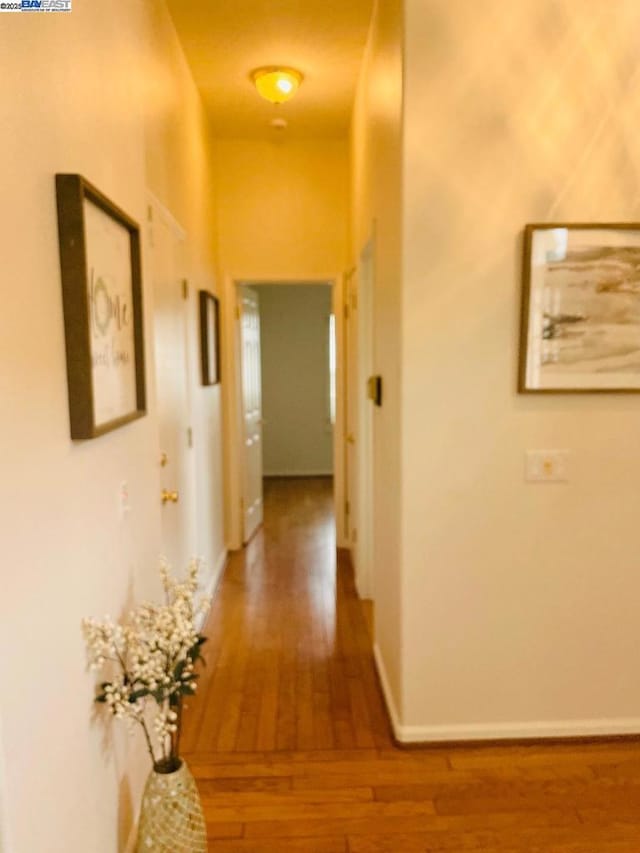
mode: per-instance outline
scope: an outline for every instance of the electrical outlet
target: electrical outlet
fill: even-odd
[[[568,482],[568,460],[569,452],[565,450],[528,450],[526,454],[526,468],[525,479],[529,482]]]
[[[118,503],[120,518],[124,520],[127,517],[131,510],[128,481],[122,481],[118,491]]]

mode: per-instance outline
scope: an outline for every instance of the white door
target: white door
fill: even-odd
[[[350,278],[346,285],[347,319],[345,326],[345,402],[346,424],[345,432],[346,512],[346,533],[354,564],[356,585],[360,598],[373,598],[373,404],[368,396],[368,380],[373,372],[373,305],[374,261],[373,242],[369,242],[361,253],[356,276]]]
[[[160,445],[161,491],[157,498],[162,505],[162,551],[178,574],[183,571],[188,561],[196,552],[196,485],[191,422],[191,373],[189,360],[191,328],[189,320],[189,288],[183,277],[183,239],[176,227],[157,207],[152,207],[153,212],[150,224],[150,266],[153,288],[156,386]]]
[[[247,286],[239,286],[240,320],[240,347],[242,388],[243,456],[243,540],[246,544],[263,520],[263,478],[261,365],[259,301],[257,291]]]

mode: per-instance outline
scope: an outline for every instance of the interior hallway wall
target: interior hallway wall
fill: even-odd
[[[86,672],[80,625],[82,616],[110,613],[117,618],[133,600],[161,593],[156,571],[160,548],[159,449],[153,387],[153,293],[145,279],[146,342],[149,415],[91,442],[70,441],[54,177],[55,172],[81,173],[141,223],[146,253],[146,190],[148,185],[189,229],[187,276],[212,287],[215,271],[210,243],[215,224],[207,210],[210,173],[202,109],[164,5],[156,0],[133,0],[127,4],[76,2],[72,14],[1,15],[0,142],[2,228],[0,242],[5,281],[0,319],[0,409],[3,487],[0,499],[3,556],[0,607],[0,668],[5,773],[11,847],[3,853],[61,853],[70,849],[106,853],[123,850],[139,803],[149,762],[140,739],[129,739],[124,728],[92,720],[95,676]],[[218,405],[213,399],[201,409],[218,453],[221,442]],[[121,481],[128,481],[132,512],[123,520],[117,507]],[[219,528],[206,545],[211,555],[224,545]],[[221,483],[217,483],[211,504],[219,507]]]
[[[269,281],[331,279],[344,270],[347,261],[349,168],[347,142],[342,139],[295,139],[274,131],[273,140],[217,139],[215,143],[217,169],[219,257],[221,271],[237,279]]]
[[[404,734],[410,738],[564,734],[640,730],[640,686],[635,663],[638,634],[640,528],[638,521],[640,397],[620,394],[524,396],[516,394],[523,226],[528,222],[637,222],[640,217],[640,148],[637,131],[640,114],[640,7],[630,0],[525,0],[506,4],[500,0],[406,0],[403,373],[403,570]],[[526,449],[569,449],[568,483],[540,486],[523,481]]]
[[[373,346],[374,372],[383,378],[383,406],[374,409],[373,464],[374,495],[372,595],[375,603],[375,633],[376,651],[389,684],[389,690],[397,706],[401,701],[401,570],[400,547],[401,487],[400,443],[401,439],[401,387],[402,211],[402,3],[398,0],[379,0],[375,6],[355,104],[351,132],[352,218],[351,265],[357,268],[362,250],[372,239],[374,247],[374,315]],[[357,388],[357,377],[351,377],[350,389]],[[353,281],[357,292],[357,271]]]
[[[259,297],[261,337],[263,427],[263,462],[265,475],[299,476],[304,475],[331,475],[333,471],[333,446],[329,399],[329,319],[332,309],[332,289],[325,285],[266,285],[256,288]]]
[[[176,219],[187,235],[185,247],[185,273],[188,283],[188,312],[191,331],[189,361],[192,374],[192,426],[196,476],[197,542],[193,553],[202,559],[207,572],[201,583],[209,590],[223,567],[226,554],[224,491],[223,486],[222,385],[202,387],[200,375],[199,290],[204,289],[220,296],[221,291],[216,274],[217,255],[216,204],[217,195],[210,129],[198,91],[193,83],[187,62],[163,3],[153,2],[150,7],[147,53],[148,70],[144,78],[145,106],[145,160],[147,185],[159,201]]]
[[[215,139],[216,182],[218,197],[219,276],[225,287],[223,337],[223,377],[226,384],[225,425],[228,453],[225,458],[227,491],[226,503],[230,511],[226,535],[233,548],[241,544],[239,425],[237,419],[239,408],[235,390],[239,378],[236,345],[235,282],[274,281],[335,281],[333,298],[339,341],[342,334],[342,275],[348,264],[349,205],[349,159],[347,139],[305,139],[274,133],[273,139]],[[339,471],[343,441],[341,411],[339,407],[335,433],[336,507],[343,506],[344,498]],[[344,544],[340,513],[337,530],[338,543]],[[337,391],[341,407],[342,386]]]

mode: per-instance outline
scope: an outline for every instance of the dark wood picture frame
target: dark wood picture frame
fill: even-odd
[[[611,344],[589,354],[591,358],[581,357],[579,341],[589,334],[596,340],[599,333],[606,340],[602,316],[610,307],[605,300],[632,288],[640,303],[640,286],[636,287],[636,274],[640,283],[640,224],[631,222],[584,223],[578,222],[544,222],[525,225],[524,233],[518,393],[529,394],[639,393],[640,389],[640,323],[620,321],[620,334],[637,331],[637,355],[639,366],[637,371],[628,363],[615,372],[615,353]],[[543,341],[558,341],[559,361],[563,359],[561,351],[563,341],[574,347],[573,362],[565,374],[573,379],[540,379],[545,364],[553,361],[541,349]],[[564,253],[557,256],[548,248],[542,265],[535,257],[534,242],[541,232],[555,232],[565,240]],[[544,294],[544,287],[551,272],[564,274],[564,284],[557,285],[558,308],[548,307],[545,301],[553,300],[553,294]],[[593,293],[604,303],[602,310],[595,308],[581,312],[577,307],[583,299],[585,307],[593,304]],[[620,268],[613,278],[599,268],[608,262],[616,262]],[[598,232],[612,232],[608,240],[589,242],[588,235]],[[576,244],[570,245],[571,232],[584,232],[585,245]],[[635,232],[633,245],[627,245],[627,238],[620,239],[620,234],[628,235]],[[567,307],[561,304],[562,292],[568,295]],[[634,383],[618,378],[618,374],[634,378]],[[579,271],[581,281],[570,278]],[[586,365],[581,373],[576,362]],[[546,278],[540,281],[542,267]],[[625,265],[629,275],[624,275]]]
[[[75,440],[94,439],[146,415],[146,396],[140,232],[136,222],[79,174],[57,174],[55,178],[64,318],[71,438]],[[132,325],[133,359],[131,379],[135,382],[135,403],[131,409],[109,420],[97,420],[95,411],[94,360],[92,348],[92,313],[85,205],[87,201],[124,229],[128,233],[131,280],[131,312],[126,305],[126,323]],[[109,303],[108,321],[114,309]]]
[[[200,324],[201,372],[203,386],[212,386],[220,383],[220,332],[219,299],[207,290],[199,290]]]

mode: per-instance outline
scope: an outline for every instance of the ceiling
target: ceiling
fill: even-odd
[[[372,0],[187,0],[168,0],[169,8],[216,134],[223,137],[262,137],[276,133],[268,123],[278,115],[288,121],[287,134],[297,136],[336,137],[347,133],[358,73],[368,32]],[[304,80],[294,100],[277,107],[263,100],[257,93],[249,77],[250,72],[257,67],[278,64],[292,66],[303,72]]]

